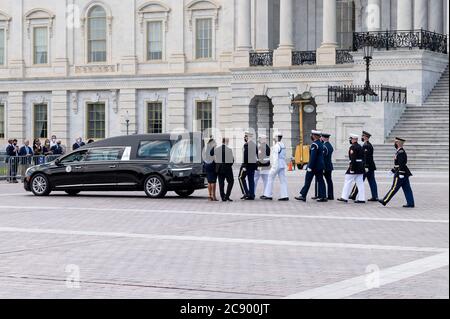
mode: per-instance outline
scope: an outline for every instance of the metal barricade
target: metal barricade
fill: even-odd
[[[9,182],[12,182],[20,180],[25,176],[26,170],[30,167],[37,165],[48,163],[53,161],[60,157],[60,155],[38,156],[6,156],[2,155],[4,156],[0,156],[0,180],[5,180]]]

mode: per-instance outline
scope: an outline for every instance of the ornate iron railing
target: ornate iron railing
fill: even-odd
[[[267,51],[265,52],[250,52],[250,66],[254,67],[257,66],[273,66],[273,51]]]
[[[369,43],[377,49],[383,49],[390,50],[400,48],[407,48],[411,49],[416,48],[447,54],[447,43],[448,39],[447,35],[437,33],[424,30],[419,30],[399,31],[396,30],[392,31],[360,32],[355,32],[353,35],[353,50],[357,51],[362,48],[367,43]]]
[[[349,50],[337,50],[336,53],[336,64],[343,64],[354,63],[354,59]]]
[[[292,65],[312,65],[316,64],[316,51],[293,51],[292,54]]]
[[[363,96],[364,86],[355,86],[328,86],[328,102],[343,103],[366,102],[383,102],[403,104],[407,104],[407,89],[405,88],[381,85],[376,85],[371,87],[377,96]]]

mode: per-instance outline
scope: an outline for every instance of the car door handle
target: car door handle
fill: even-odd
[[[117,167],[116,165],[112,165],[108,167],[112,169],[114,168],[118,168]]]
[[[77,166],[74,168],[78,170],[81,169],[83,168],[80,166]]]

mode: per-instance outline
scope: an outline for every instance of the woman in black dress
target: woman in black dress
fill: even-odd
[[[205,168],[207,175],[208,185],[209,201],[218,201],[216,197],[217,175],[216,169],[216,165],[214,159],[214,149],[216,148],[217,144],[213,138],[211,138],[206,145],[204,151],[204,157],[203,155]]]

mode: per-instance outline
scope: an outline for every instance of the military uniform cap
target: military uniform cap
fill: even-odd
[[[358,139],[359,137],[359,135],[355,134],[350,134],[350,138],[354,139]]]
[[[321,136],[322,134],[322,132],[316,130],[312,130],[311,133],[312,135],[316,135]]]
[[[362,135],[363,134],[365,136],[370,137],[368,138],[372,137],[372,134],[368,133],[367,131],[363,131]]]
[[[326,133],[322,133],[322,137],[326,138],[330,138],[331,136],[331,134]]]
[[[396,137],[395,139],[398,141],[402,142],[406,142],[406,140],[402,138]]]

